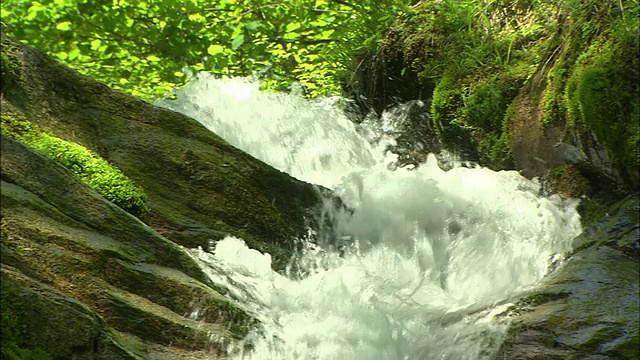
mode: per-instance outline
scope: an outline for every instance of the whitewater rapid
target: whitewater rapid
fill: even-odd
[[[322,247],[307,242],[297,261],[306,277],[287,277],[272,270],[270,256],[248,248],[242,239],[228,237],[217,243],[212,251],[196,249],[190,251],[213,281],[229,289],[230,295],[261,322],[261,326],[249,334],[245,341],[252,344],[251,350],[230,349],[236,359],[360,359],[365,360],[426,359],[481,359],[493,357],[509,324],[496,315],[504,311],[510,299],[533,288],[570,248],[571,240],[581,232],[576,201],[540,196],[540,185],[512,171],[495,172],[484,168],[455,167],[443,172],[433,154],[417,169],[396,168],[394,155],[384,151],[394,139],[388,125],[402,120],[386,114],[381,123],[356,126],[340,110],[340,100],[332,99],[311,102],[293,94],[261,94],[257,84],[241,79],[217,79],[202,73],[177,93],[177,100],[166,100],[159,104],[190,115],[240,149],[297,178],[331,188],[342,199],[349,211],[335,212],[334,234],[342,242]],[[309,240],[318,236],[310,230]]]

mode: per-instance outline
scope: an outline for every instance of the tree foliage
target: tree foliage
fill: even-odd
[[[50,53],[75,68],[114,87],[144,98],[152,98],[165,95],[175,86],[183,84],[189,71],[208,71],[220,76],[256,76],[265,80],[265,88],[282,89],[295,80],[303,84],[311,96],[340,92],[339,79],[351,68],[353,57],[368,48],[373,48],[385,29],[402,12],[410,9],[408,0],[362,0],[355,2],[340,0],[218,0],[212,1],[190,0],[186,1],[172,0],[141,1],[135,0],[3,0],[2,5],[3,30],[9,35]]]

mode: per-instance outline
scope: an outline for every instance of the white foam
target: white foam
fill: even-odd
[[[389,155],[383,152],[379,141],[389,129],[364,128],[359,130],[328,102],[310,102],[294,95],[261,94],[254,83],[233,79],[218,80],[202,75],[185,87],[171,107],[191,115],[235,145],[272,165],[301,179],[330,186],[343,200],[350,210],[335,214],[337,237],[347,242],[335,245],[340,254],[308,244],[299,262],[309,276],[294,280],[272,271],[270,256],[247,248],[241,239],[228,237],[217,243],[214,254],[199,250],[191,252],[213,280],[229,288],[232,295],[264,324],[248,336],[255,350],[235,353],[238,359],[457,359],[491,358],[507,326],[493,319],[494,305],[535,285],[546,274],[551,260],[569,249],[570,240],[581,231],[575,202],[539,196],[539,183],[521,177],[517,172],[458,167],[448,171],[441,171],[433,154],[420,168],[388,170]],[[366,142],[376,138],[378,147]],[[384,127],[394,122],[387,118]]]

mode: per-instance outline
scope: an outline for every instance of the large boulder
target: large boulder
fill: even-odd
[[[315,211],[321,207],[322,189],[297,180],[238,150],[189,117],[147,103],[111,89],[63,65],[37,50],[2,36],[2,117],[26,119],[56,136],[83,145],[117,167],[147,194],[149,214],[138,219],[104,198],[60,164],[16,140],[2,135],[2,306],[3,328],[3,353],[44,356],[48,353],[55,359],[177,359],[223,357],[255,324],[255,320],[209,281],[183,247],[207,247],[227,234],[244,238],[250,246],[273,254],[276,267],[283,269],[297,242],[315,222]]]
[[[209,246],[209,242],[218,240],[228,234],[243,238],[251,247],[272,253],[280,269],[289,258],[293,244],[292,239],[305,236],[308,226],[314,225],[315,213],[320,202],[320,190],[271,167],[232,146],[196,121],[182,114],[152,105],[136,98],[114,90],[75,71],[52,59],[43,53],[3,37],[3,57],[11,61],[3,77],[3,95],[6,100],[36,124],[63,139],[76,142],[97,153],[122,171],[146,192],[150,211],[145,222],[165,237],[187,247]]]

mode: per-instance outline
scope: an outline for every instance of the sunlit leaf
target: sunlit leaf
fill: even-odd
[[[34,2],[29,8],[27,11],[27,16],[23,19],[29,21],[34,19],[38,14],[40,12],[45,8],[42,4],[38,2]],[[4,13],[3,16],[4,18]]]
[[[224,48],[223,46],[217,45],[212,45],[208,47],[207,52],[210,55],[216,55],[223,52]]]
[[[76,59],[79,55],[80,53],[79,49],[76,48],[72,50],[68,53],[68,60],[72,61]]]
[[[99,49],[101,44],[101,40],[97,39],[91,41],[91,50],[95,50]]]
[[[291,23],[286,26],[286,32],[291,32],[300,28],[301,26],[302,25],[298,22],[293,22],[295,23]]]
[[[238,48],[244,44],[245,40],[244,34],[243,36],[242,34],[233,39],[233,40],[231,43],[231,47],[233,50],[237,50]]]
[[[336,31],[333,29],[329,30],[327,30],[322,32],[321,35],[324,38],[328,38]]]
[[[203,16],[197,13],[193,14],[188,15],[188,19],[192,21],[197,22],[204,23],[206,20],[207,19]]]
[[[61,31],[69,31],[71,27],[71,23],[69,21],[66,21],[59,23],[56,25],[56,29],[60,30]]]
[[[294,40],[299,38],[301,34],[293,32],[289,32],[284,35],[283,38],[287,40]]]

